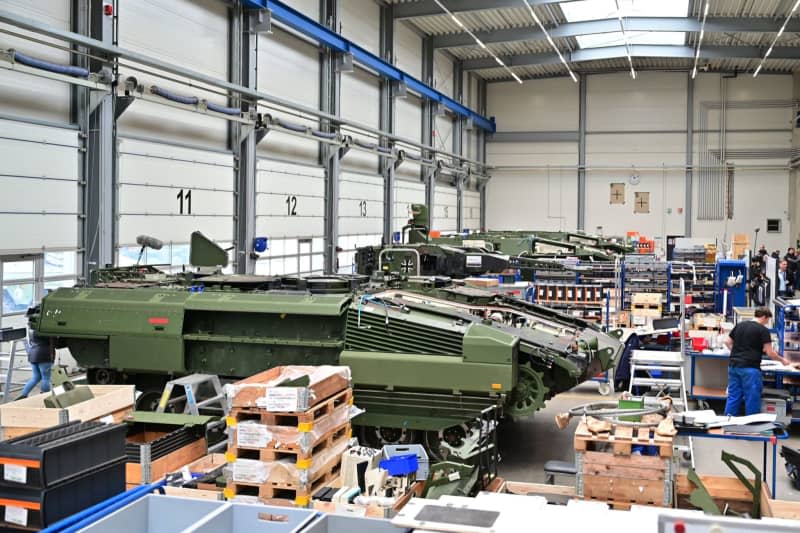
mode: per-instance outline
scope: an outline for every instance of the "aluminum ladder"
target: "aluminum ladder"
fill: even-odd
[[[25,345],[25,341],[27,337],[27,332],[26,328],[5,328],[0,330],[0,343],[6,342],[11,344],[9,352],[0,352],[0,362],[7,362],[7,368],[5,373],[0,373],[0,378],[3,382],[3,388],[0,394],[2,404],[10,401],[10,394],[12,386],[17,385],[23,385],[25,382],[14,382],[13,379],[17,356],[26,353]],[[18,350],[21,343],[23,350]],[[20,369],[25,369],[25,366]]]
[[[684,365],[684,358],[681,352],[640,350],[634,350],[631,359],[629,393],[633,394],[634,387],[646,387],[670,396],[676,411],[683,411],[688,409],[688,397],[685,378]],[[693,442],[692,437],[688,437],[688,446],[675,446],[679,451],[683,452],[685,458],[691,462],[694,468]]]
[[[223,390],[218,375],[202,374],[190,374],[167,382],[158,405],[156,412],[163,413],[169,405],[173,405],[185,399],[184,413],[199,416],[201,408],[218,411],[223,415],[227,414],[226,404]],[[198,401],[198,393],[204,385],[212,391],[213,395]],[[183,395],[172,398],[173,392],[176,386],[183,389]]]

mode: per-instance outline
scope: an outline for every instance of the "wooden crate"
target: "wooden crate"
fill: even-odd
[[[350,439],[352,435],[350,423],[349,420],[331,430],[316,440],[311,447],[305,449],[295,445],[291,447],[271,446],[258,448],[230,445],[226,457],[230,463],[239,458],[256,459],[263,461],[276,461],[284,459],[290,459],[297,463],[307,460],[311,460],[327,450],[338,447],[344,442]]]
[[[233,407],[227,420],[236,423],[246,420],[252,420],[271,426],[280,426],[297,427],[303,425],[308,426],[320,423],[323,418],[333,414],[337,408],[352,404],[353,400],[352,389],[348,388],[338,392],[319,402],[310,410],[299,412],[271,412],[259,407]]]
[[[133,409],[135,402],[135,387],[131,385],[88,385],[95,398],[64,408],[51,408],[45,407],[44,401],[51,393],[43,393],[23,399],[0,405],[0,436],[3,440],[16,437],[75,420],[90,421],[106,419],[118,422],[124,419]]]
[[[256,408],[260,407],[269,390],[282,381],[306,375],[310,376],[311,381],[307,388],[309,400],[308,405],[311,407],[346,389],[350,386],[350,371],[348,367],[321,366],[282,366],[270,369],[252,376],[226,387],[230,407],[237,408]]]
[[[701,475],[700,479],[717,505],[721,509],[727,506],[734,511],[741,513],[752,513],[753,495],[737,477]],[[695,509],[689,502],[689,496],[696,487],[688,481],[686,474],[679,474],[676,478],[675,490],[677,507],[685,509]],[[766,482],[762,482],[762,490],[760,498],[762,514],[766,516],[771,512],[769,490]],[[776,510],[782,506],[778,503]]]
[[[175,496],[198,499],[211,500],[224,500],[223,494],[222,490],[213,490],[197,489],[182,487],[165,486],[164,489],[166,495],[171,496]]]
[[[673,498],[674,470],[672,457],[673,449],[673,438],[655,434],[654,428],[635,428],[615,424],[608,433],[593,434],[589,431],[586,422],[581,421],[576,430],[574,441],[578,473],[576,477],[577,496],[586,500],[604,501],[616,509],[629,509],[631,505],[670,506]],[[633,445],[653,446],[659,455],[632,455]]]
[[[714,331],[720,329],[722,322],[722,315],[714,313],[696,313],[692,318],[693,328],[694,330],[705,331]]]
[[[341,452],[338,455],[316,469],[311,471],[307,483],[298,483],[288,479],[269,481],[257,484],[232,481],[228,481],[224,494],[226,499],[234,499],[238,496],[254,496],[264,503],[286,504],[287,499],[299,506],[305,506],[310,503],[312,495],[321,488],[329,484],[339,477],[341,470]]]
[[[631,304],[657,306],[660,308],[662,303],[662,295],[659,293],[633,293],[631,296]]]
[[[165,477],[168,473],[177,471],[196,460],[206,455],[207,451],[207,444],[205,438],[200,438],[155,460],[146,460],[141,463],[126,462],[126,483],[133,484],[151,483]]]
[[[673,452],[674,437],[667,437],[655,434],[654,428],[639,428],[635,429],[629,426],[612,426],[611,432],[595,434],[590,431],[585,421],[581,421],[576,429],[574,437],[574,447],[576,451],[601,451],[609,447],[613,449],[613,453],[617,455],[631,455],[632,445],[658,446],[659,457],[671,457]]]
[[[425,481],[415,481],[405,494],[396,500],[394,504],[390,507],[384,507],[373,504],[368,505],[348,504],[343,504],[325,501],[313,500],[312,505],[313,509],[332,514],[340,514],[371,517],[372,518],[393,518],[408,502],[413,497],[421,497],[425,486]],[[335,482],[325,486],[340,487],[340,484]]]

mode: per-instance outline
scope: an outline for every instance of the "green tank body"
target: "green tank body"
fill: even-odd
[[[38,311],[31,316],[31,327],[69,350],[94,383],[134,383],[143,392],[139,405],[154,406],[168,378],[194,373],[214,374],[236,380],[278,365],[346,365],[351,368],[356,404],[367,412],[353,421],[364,428],[368,442],[445,441],[453,453],[465,455],[477,415],[492,404],[502,406],[506,414],[517,417],[532,415],[550,397],[614,365],[623,346],[617,338],[582,320],[516,299],[455,285],[446,277],[387,277],[370,280],[364,277],[284,278],[193,273],[165,274],[152,267],[128,267],[97,271],[93,287],[57,289],[44,297]]]

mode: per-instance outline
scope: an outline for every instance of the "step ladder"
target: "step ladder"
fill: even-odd
[[[5,403],[11,400],[11,390],[14,385],[24,385],[24,382],[14,382],[13,375],[15,370],[23,370],[27,368],[27,357],[25,358],[26,366],[16,369],[16,360],[17,356],[26,354],[25,342],[27,337],[27,332],[26,328],[4,328],[0,330],[0,343],[10,343],[10,348],[9,352],[0,352],[0,362],[7,362],[7,368],[5,372],[0,374],[0,380],[2,380],[3,388],[0,394],[0,403]]]
[[[163,413],[167,407],[185,400],[184,414],[200,415],[200,409],[219,411],[221,416],[227,415],[227,409],[223,390],[218,376],[207,374],[192,374],[176,379],[167,382],[158,405],[156,412]],[[212,391],[213,395],[198,401],[199,393],[204,386]],[[183,389],[183,395],[171,397],[176,386]]]
[[[681,352],[645,350],[633,350],[630,362],[630,374],[629,393],[633,394],[634,387],[647,387],[652,391],[656,391],[659,396],[669,395],[676,411],[683,411],[688,409],[688,399],[684,369],[684,358]],[[675,446],[682,452],[688,452],[692,464],[694,468],[693,443],[691,437],[688,437],[688,446]]]

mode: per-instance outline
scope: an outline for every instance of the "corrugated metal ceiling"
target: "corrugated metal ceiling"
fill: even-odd
[[[709,0],[709,17],[725,17],[771,19],[775,21],[775,33],[741,32],[719,33],[706,32],[702,46],[731,46],[768,47],[791,8],[795,0]],[[489,32],[501,29],[535,27],[526,7],[490,8],[492,2],[487,1],[487,10],[457,12],[456,17],[473,32]],[[402,20],[423,34],[434,36],[461,33],[462,29],[448,16],[443,14],[410,18]],[[553,51],[547,40],[519,41],[489,44],[489,50],[498,56],[505,57],[523,54],[549,54]],[[635,57],[634,62],[637,69],[691,69],[693,61],[688,59]],[[743,71],[755,69],[759,59],[727,59],[701,60],[701,64],[714,71]],[[570,64],[575,72],[594,72],[606,70],[624,70],[628,68],[627,59],[623,57],[606,60]],[[548,77],[567,74],[562,64],[548,64],[513,67],[514,72],[523,77]],[[548,28],[567,22],[558,3],[533,8]],[[446,49],[456,59],[465,60],[491,57],[491,54],[477,46],[466,46]],[[800,67],[800,60],[773,59],[765,61],[763,72],[789,72]],[[473,71],[486,80],[510,79],[508,72],[500,67]],[[800,47],[800,34],[787,32],[777,41],[777,46]],[[579,49],[575,37],[555,39],[555,43],[562,52]],[[705,0],[689,0],[689,16],[696,18],[701,16]],[[688,33],[686,44],[695,47],[699,33]],[[416,3],[421,0],[384,0],[388,3],[397,4]]]

